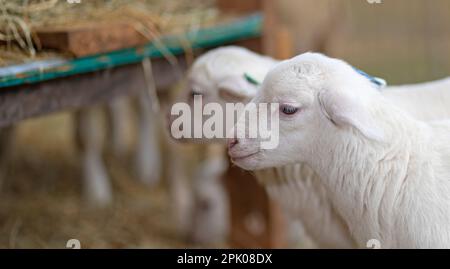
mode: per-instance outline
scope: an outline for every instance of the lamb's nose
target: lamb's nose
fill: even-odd
[[[233,139],[229,139],[228,142],[228,149],[231,149],[232,148],[239,143],[238,139],[236,138],[231,138]]]

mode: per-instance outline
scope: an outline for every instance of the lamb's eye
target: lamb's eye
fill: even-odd
[[[283,114],[290,115],[294,114],[298,111],[298,107],[296,107],[288,105],[283,105],[280,107],[280,111],[281,110]]]

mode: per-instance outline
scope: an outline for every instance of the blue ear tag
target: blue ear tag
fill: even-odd
[[[244,77],[247,81],[248,82],[253,85],[257,86],[261,85],[261,83],[249,75],[250,74],[244,73]]]
[[[379,89],[383,88],[387,86],[387,82],[383,79],[382,78],[374,77],[361,70],[357,68],[353,67],[354,70],[360,74],[368,79],[369,79],[369,81],[376,85]]]

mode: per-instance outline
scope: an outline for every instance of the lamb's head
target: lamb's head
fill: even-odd
[[[261,147],[262,138],[246,138],[243,133],[248,134],[249,126],[245,117],[241,117],[233,130],[238,138],[229,140],[229,154],[233,162],[244,169],[253,170],[286,165],[301,162],[311,162],[311,158],[320,158],[319,148],[327,144],[336,142],[335,136],[344,135],[360,136],[370,140],[379,140],[382,136],[381,130],[374,119],[373,101],[377,98],[381,98],[375,86],[367,79],[343,61],[315,53],[306,53],[291,59],[280,63],[269,72],[256,96],[247,106],[251,109],[256,109],[251,103],[262,104],[278,104],[278,108],[272,112],[278,114],[278,119],[279,142],[277,147],[269,149]],[[272,127],[272,133],[278,129]]]
[[[188,72],[186,81],[182,91],[177,99],[177,104],[183,104],[193,112],[195,106],[199,106],[203,109],[205,106],[213,104],[221,106],[224,112],[226,103],[242,103],[242,106],[250,101],[255,95],[260,86],[257,82],[262,82],[269,69],[273,67],[277,62],[271,58],[263,56],[241,47],[233,46],[228,46],[211,50],[197,58]],[[191,113],[191,132],[194,133],[196,128],[202,128],[203,124],[193,125],[194,122],[204,123],[208,118],[201,114]],[[171,133],[175,137],[180,137],[183,131],[178,128],[173,128],[173,121],[177,119],[174,114],[179,115],[179,111],[172,114],[170,122]],[[205,139],[198,139],[198,141],[205,142]],[[210,138],[207,142],[212,142]],[[253,82],[249,77],[255,80]]]

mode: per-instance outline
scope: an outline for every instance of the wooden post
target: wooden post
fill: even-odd
[[[229,168],[225,181],[229,196],[231,213],[230,246],[238,248],[281,248],[286,246],[285,222],[277,203],[271,200],[268,196],[264,188],[257,181],[253,175],[237,167],[234,166]]]
[[[244,248],[281,248],[287,246],[286,233],[286,225],[285,220],[277,203],[270,199],[263,186],[261,186],[253,175],[237,167],[231,167],[228,172],[225,179],[226,185],[230,200],[231,217],[230,242],[231,247]],[[275,15],[273,0],[218,0],[217,3],[219,8],[226,12],[241,13],[247,13],[264,10],[265,21],[263,38],[249,40],[243,41],[237,44],[259,52],[278,58],[286,58],[292,56],[292,40],[288,32],[285,28],[278,28],[278,23]]]
[[[263,36],[263,47],[264,53],[278,59],[284,59],[292,57],[293,53],[294,53],[292,36],[287,28],[279,19],[276,14],[276,6],[274,0],[263,0],[264,23]]]

